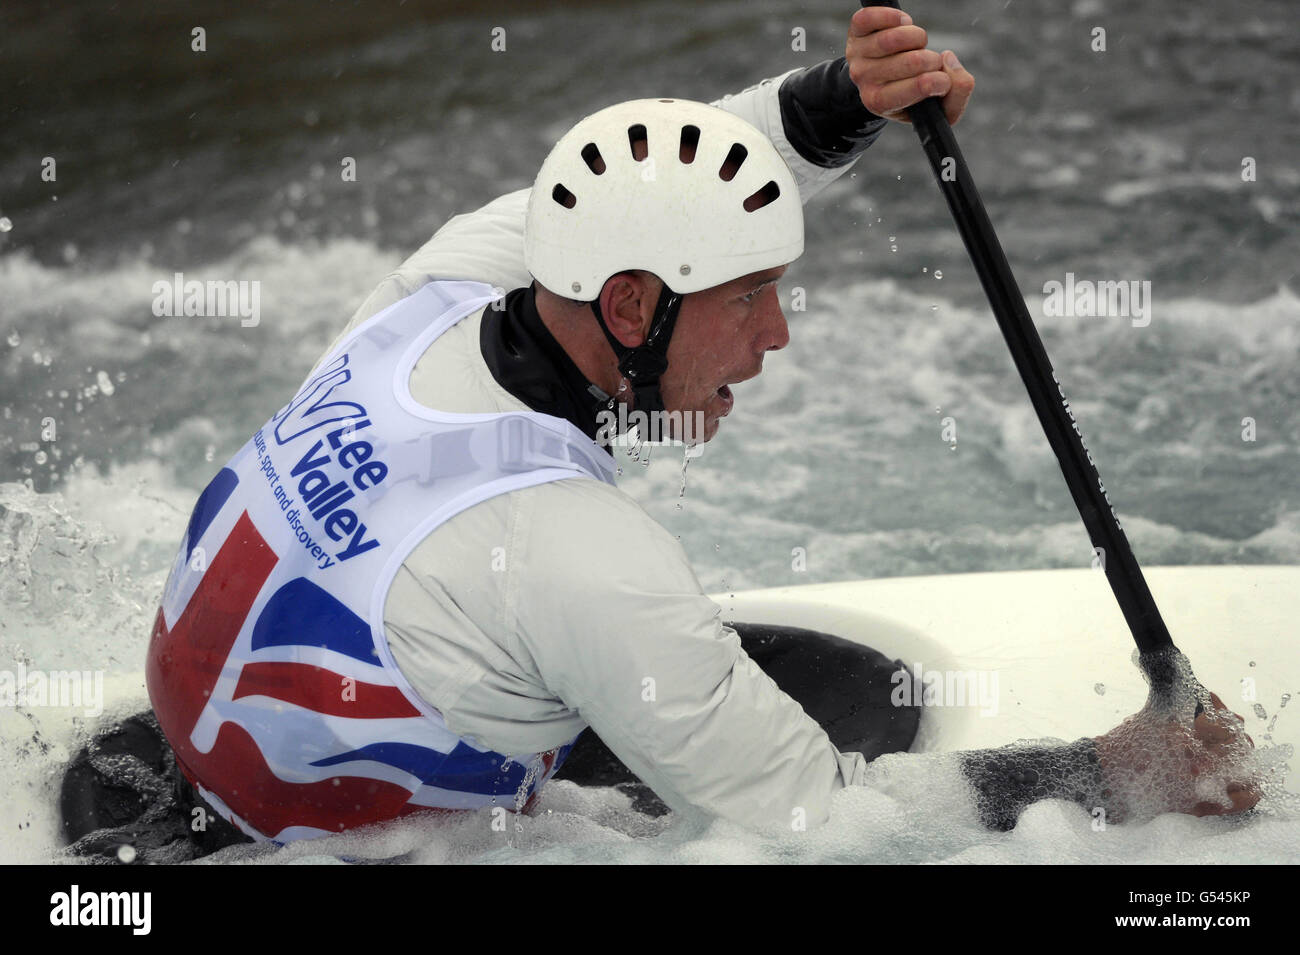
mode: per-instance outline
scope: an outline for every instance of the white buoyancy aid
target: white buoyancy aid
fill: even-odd
[[[281,842],[338,831],[424,809],[471,809],[498,804],[517,811],[557,769],[573,743],[545,753],[498,754],[450,732],[439,712],[418,695],[394,663],[385,638],[384,601],[394,577],[413,548],[450,517],[496,495],[560,479],[584,477],[614,484],[614,459],[568,421],[536,412],[447,414],[417,404],[407,388],[412,369],[431,343],[458,321],[492,304],[500,292],[479,282],[436,281],[384,310],[352,331],[321,363],[291,402],[258,431],[209,484],[197,503],[165,590],[148,654],[147,684],[155,712],[182,769],[211,805],[248,834]]]

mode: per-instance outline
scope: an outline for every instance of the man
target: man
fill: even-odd
[[[734,405],[731,385],[760,374],[765,356],[790,341],[775,286],[803,246],[802,205],[851,166],[887,123],[925,96],[940,96],[951,122],[960,118],[974,83],[951,52],[935,53],[905,13],[873,7],[852,16],[845,58],[768,80],[714,106],[664,99],[618,104],[581,121],[553,148],[533,186],[449,222],[366,301],[299,391],[220,472],[200,498],[163,597],[146,670],[163,748],[147,715],[90,748],[144,752],[163,776],[173,760],[183,778],[180,807],[220,818],[206,847],[240,838],[289,842],[417,812],[496,808],[525,811],[562,764],[584,781],[639,780],[670,808],[697,807],[751,826],[825,821],[837,790],[865,782],[870,758],[910,746],[917,714],[885,703],[896,663],[834,638],[779,628],[731,628],[702,591],[678,543],[614,485],[615,466],[598,433],[602,414],[620,405],[665,420],[675,436],[707,442]],[[1152,764],[1193,737],[1169,721],[1142,720],[1068,747],[965,754],[960,765],[984,822],[1003,829],[1034,799],[1061,797],[1135,816]],[[65,783],[65,816],[83,851],[110,848],[121,833],[82,835],[106,818],[78,801],[79,786],[106,786],[84,763]],[[1248,809],[1256,797],[1247,788],[1188,802],[1187,767],[1177,767],[1158,808],[1203,813]],[[1215,709],[1196,721],[1204,772],[1236,752],[1237,738]],[[160,858],[172,835],[151,837]]]

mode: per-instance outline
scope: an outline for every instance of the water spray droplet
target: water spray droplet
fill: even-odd
[[[941,280],[943,276],[941,270],[936,269],[934,273],[934,278],[937,280]]]
[[[0,217],[0,232],[8,232],[12,230],[12,221],[7,217]]]
[[[1104,695],[1106,691],[1105,684],[1099,682],[1094,685],[1094,690],[1097,695]]]

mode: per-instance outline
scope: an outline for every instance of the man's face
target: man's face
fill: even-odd
[[[782,266],[750,274],[726,284],[684,296],[668,350],[668,367],[660,381],[660,392],[668,412],[680,411],[687,428],[694,429],[695,411],[703,412],[704,434],[688,433],[689,441],[709,441],[716,434],[721,418],[729,414],[735,401],[729,386],[760,374],[765,352],[785,347],[789,340],[787,324],[778,299],[776,284],[787,268]]]

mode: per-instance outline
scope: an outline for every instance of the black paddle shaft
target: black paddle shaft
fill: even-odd
[[[909,108],[908,113],[976,271],[1044,431],[1053,450],[1080,515],[1139,650],[1144,653],[1173,647],[1173,643],[1118,519],[1018,287],[966,163],[938,99],[929,98]],[[898,6],[886,0],[862,0],[862,6]]]

